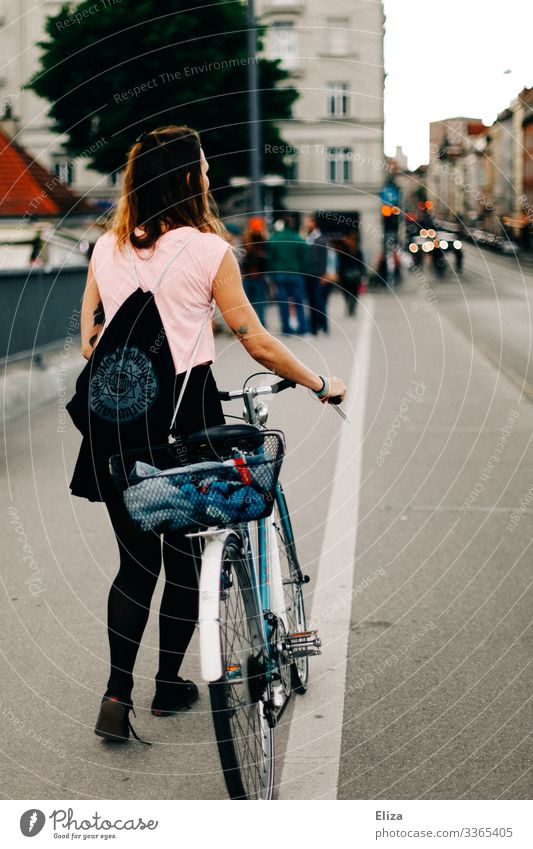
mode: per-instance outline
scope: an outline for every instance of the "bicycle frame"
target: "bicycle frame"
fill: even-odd
[[[199,617],[201,674],[209,686],[214,729],[227,788],[231,799],[271,799],[274,787],[274,731],[293,693],[304,695],[309,683],[308,656],[320,653],[320,640],[316,631],[307,629],[302,586],[310,580],[300,569],[289,513],[282,486],[278,481],[274,491],[271,484],[264,492],[273,494],[274,504],[269,516],[253,522],[191,533],[204,539],[199,591]],[[214,447],[220,446],[221,456],[240,457],[244,463],[247,454],[263,444],[265,456],[277,457],[277,451],[268,456],[266,441],[259,439],[253,429],[266,426],[269,411],[263,403],[255,403],[256,396],[276,393],[295,386],[294,382],[284,379],[269,387],[248,388],[249,378],[241,390],[219,393],[221,400],[245,400],[244,421],[254,427],[231,427],[202,432],[199,439],[205,446],[212,437]]]

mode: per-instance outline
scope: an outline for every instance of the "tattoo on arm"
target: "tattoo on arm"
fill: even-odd
[[[248,327],[246,323],[240,325],[237,329],[231,327],[233,334],[240,340],[238,341],[243,341],[248,332]]]
[[[93,331],[98,331],[92,335],[89,340],[89,345],[94,348],[100,331],[105,321],[105,314],[103,306],[101,299],[93,312]]]
[[[101,299],[93,313],[94,326],[101,325],[105,322],[105,314],[103,306]]]

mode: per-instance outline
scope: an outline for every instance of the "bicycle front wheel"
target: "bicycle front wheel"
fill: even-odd
[[[274,762],[273,731],[268,724],[265,706],[270,697],[270,691],[261,615],[248,563],[242,552],[242,540],[235,535],[227,538],[222,554],[220,586],[220,619],[223,677],[209,686],[214,728],[227,789],[231,799],[267,800],[272,798],[274,779]]]

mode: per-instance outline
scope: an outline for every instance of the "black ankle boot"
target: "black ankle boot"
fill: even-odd
[[[152,714],[157,717],[170,716],[178,713],[189,708],[199,697],[198,687],[192,681],[183,679],[178,677],[175,682],[156,682],[156,692],[152,703],[151,710]]]
[[[130,709],[135,714],[132,703],[123,701],[111,696],[104,696],[101,703],[100,710],[94,731],[96,735],[102,737],[107,740],[118,743],[126,743],[130,738],[130,729],[134,738],[139,741],[148,745],[152,744],[139,738],[130,722],[129,715]]]

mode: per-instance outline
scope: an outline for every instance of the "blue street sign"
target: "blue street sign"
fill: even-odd
[[[398,206],[400,198],[400,189],[394,184],[388,184],[384,186],[380,193],[380,199],[385,203],[391,206]]]

